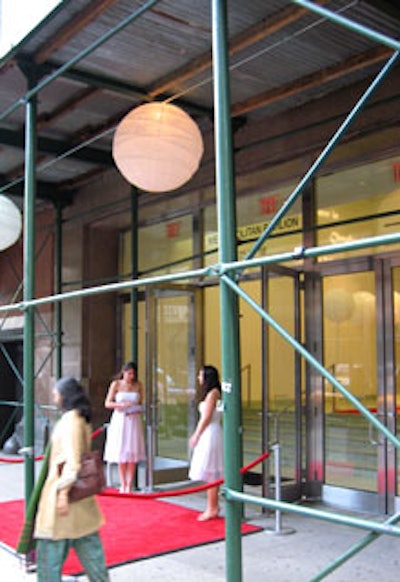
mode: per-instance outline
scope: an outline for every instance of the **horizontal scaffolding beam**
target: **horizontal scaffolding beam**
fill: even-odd
[[[366,26],[356,22],[336,12],[334,12],[321,6],[307,0],[292,0],[292,2],[320,15],[321,16],[372,40],[398,51],[400,50],[400,41],[378,32]]]
[[[381,523],[351,516],[326,511],[299,505],[262,497],[258,497],[230,489],[224,488],[223,491],[226,498],[230,500],[257,505],[279,511],[293,513],[324,520],[339,524],[351,526],[361,529],[394,536],[400,536],[400,528],[386,523]]]
[[[297,248],[293,251],[246,260],[227,263],[215,264],[204,268],[144,278],[97,286],[44,297],[0,306],[0,313],[16,310],[23,310],[31,306],[35,307],[71,299],[81,298],[108,292],[116,292],[144,286],[189,279],[221,276],[230,271],[269,265],[307,258],[311,258],[379,246],[400,243],[400,232],[386,235],[362,238],[354,241],[306,248],[302,247]]]

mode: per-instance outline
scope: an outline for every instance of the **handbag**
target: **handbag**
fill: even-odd
[[[82,454],[81,461],[81,467],[77,475],[77,479],[69,491],[68,498],[70,502],[75,502],[85,498],[102,492],[106,485],[102,459],[98,450],[94,450]]]

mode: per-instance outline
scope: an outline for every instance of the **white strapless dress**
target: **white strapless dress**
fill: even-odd
[[[113,463],[138,462],[145,459],[145,448],[141,416],[140,413],[127,412],[115,409],[112,414],[107,432],[104,454],[104,460]],[[129,400],[133,405],[137,405],[139,400],[139,392],[118,391],[115,398],[116,402],[120,402]],[[129,410],[135,410],[134,406]]]
[[[223,446],[221,420],[222,412],[217,407],[214,411],[210,422],[201,435],[193,451],[189,473],[190,480],[210,482],[223,478]],[[200,415],[203,413],[205,403],[201,402],[199,406]]]

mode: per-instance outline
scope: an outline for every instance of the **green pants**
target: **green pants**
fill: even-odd
[[[62,579],[62,568],[68,554],[70,548],[73,547],[76,552],[88,578],[92,582],[109,582],[108,572],[107,572],[102,544],[99,536],[97,532],[77,539],[50,540],[44,539],[37,539],[36,543],[37,553],[37,582],[60,582]]]

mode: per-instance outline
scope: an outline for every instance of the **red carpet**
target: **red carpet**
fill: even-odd
[[[100,531],[105,551],[107,566],[113,566],[209,543],[225,539],[225,520],[220,518],[204,522],[197,522],[198,512],[156,499],[145,499],[125,498],[121,496],[104,497],[100,496],[98,500],[107,522]],[[16,549],[16,547],[24,517],[24,500],[17,500],[0,503],[0,542]],[[82,572],[81,564],[72,550],[65,563],[64,574],[77,574]],[[242,534],[260,531],[259,527],[248,524],[242,524]]]

